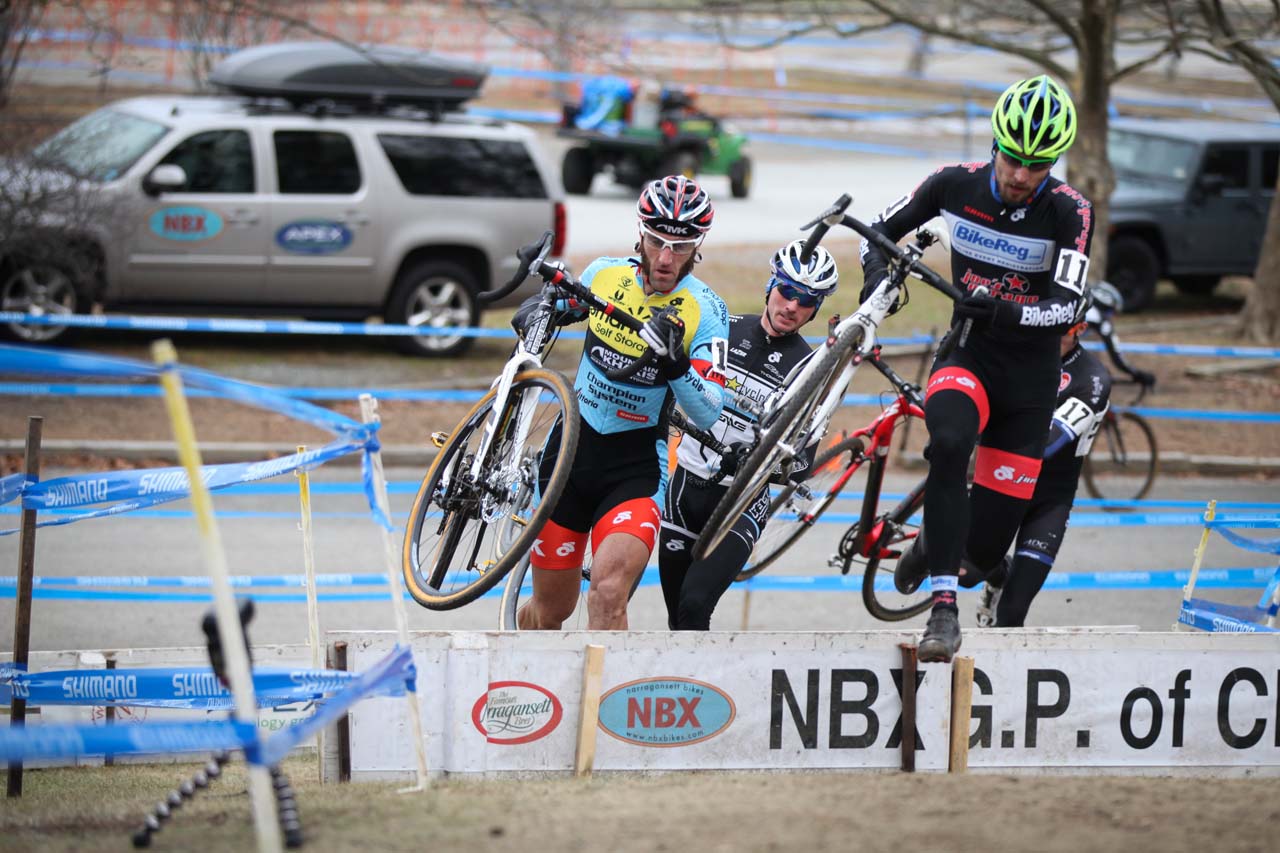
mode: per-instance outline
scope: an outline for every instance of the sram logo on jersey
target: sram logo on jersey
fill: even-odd
[[[1023,272],[1043,271],[1049,268],[1048,257],[1051,246],[1050,241],[1013,237],[951,216],[953,247],[962,254],[980,261],[1016,269]]]
[[[1023,305],[1020,326],[1035,327],[1046,327],[1070,323],[1074,317],[1076,305],[1074,300],[1068,303],[1045,306],[1033,305]]]

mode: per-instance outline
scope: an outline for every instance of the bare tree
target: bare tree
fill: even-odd
[[[8,103],[9,92],[15,72],[26,46],[31,30],[38,25],[48,4],[48,0],[0,0],[0,110],[4,110]]]
[[[1067,84],[1075,96],[1080,129],[1069,160],[1068,176],[1072,184],[1094,203],[1095,233],[1105,234],[1108,222],[1106,201],[1116,182],[1105,152],[1111,87],[1119,80],[1139,71],[1172,52],[1167,32],[1152,22],[1145,31],[1129,30],[1120,33],[1117,24],[1121,0],[891,0],[862,0],[847,6],[859,14],[854,23],[821,12],[814,26],[849,38],[896,25],[913,27],[925,36],[967,43],[1024,59]],[[1122,42],[1146,48],[1124,67],[1116,65],[1116,46]],[[1107,266],[1105,241],[1094,240],[1091,268],[1097,276]],[[786,4],[796,14],[805,3]]]
[[[292,27],[319,32],[303,23],[307,16],[306,3],[286,0],[171,0],[171,13],[176,31],[187,46],[184,52],[193,85],[198,90],[205,90],[210,72],[226,54],[236,49],[260,44],[273,32],[287,33]]]
[[[563,74],[573,73],[574,59],[586,56],[597,58],[615,70],[625,72],[631,70],[625,57],[617,53],[615,46],[618,34],[616,22],[628,4],[619,0],[568,0],[558,3],[548,3],[535,0],[478,0],[469,5],[488,25],[509,38],[515,43],[544,57],[553,71]],[[557,79],[553,86],[553,96],[561,102],[569,100],[569,84],[563,79]],[[609,50],[602,50],[602,45],[609,45]]]
[[[1225,2],[1221,0],[1166,0],[1153,11],[1168,28],[1174,49],[1200,54],[1242,68],[1254,78],[1271,101],[1280,111],[1280,67],[1265,46],[1280,38],[1280,4],[1277,0]],[[1278,176],[1277,191],[1270,208],[1254,282],[1242,313],[1244,331],[1248,338],[1257,342],[1280,341],[1280,180]]]

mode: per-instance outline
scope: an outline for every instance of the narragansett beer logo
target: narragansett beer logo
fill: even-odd
[[[472,707],[472,720],[476,728],[490,743],[514,745],[535,741],[551,733],[559,723],[563,715],[562,705],[555,695],[539,685],[517,681],[491,682],[488,692],[480,696]]]

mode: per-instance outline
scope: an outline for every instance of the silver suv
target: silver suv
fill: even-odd
[[[38,171],[9,169],[0,178],[10,202],[24,192],[45,192],[48,208],[30,216],[24,227],[36,234],[41,223],[58,227],[59,252],[36,252],[30,237],[9,238],[0,278],[3,311],[85,313],[93,304],[128,312],[281,314],[318,319],[362,319],[376,314],[386,321],[440,328],[476,325],[480,314],[476,293],[495,288],[515,273],[517,248],[550,228],[557,234],[556,255],[564,249],[565,213],[558,180],[528,128],[447,111],[388,106],[364,110],[329,101],[221,96],[201,97],[155,96],[126,100],[90,113],[34,150]],[[394,337],[410,352],[449,356],[463,351],[473,339],[459,335]],[[25,340],[53,340],[66,327],[10,324],[7,331]]]

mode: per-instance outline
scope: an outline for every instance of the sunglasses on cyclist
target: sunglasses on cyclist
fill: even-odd
[[[686,240],[668,240],[645,230],[643,237],[645,247],[655,253],[659,253],[665,248],[669,248],[675,256],[686,256],[691,254],[697,249],[700,239]]]
[[[997,147],[1000,153],[1010,161],[1015,164],[1025,167],[1032,171],[1046,171],[1056,163],[1056,159],[1029,159],[1011,153],[1002,146],[997,143]]]
[[[822,301],[823,296],[798,286],[779,279],[775,278],[772,281],[772,286],[786,301],[796,301],[799,306],[803,308],[815,307]]]

